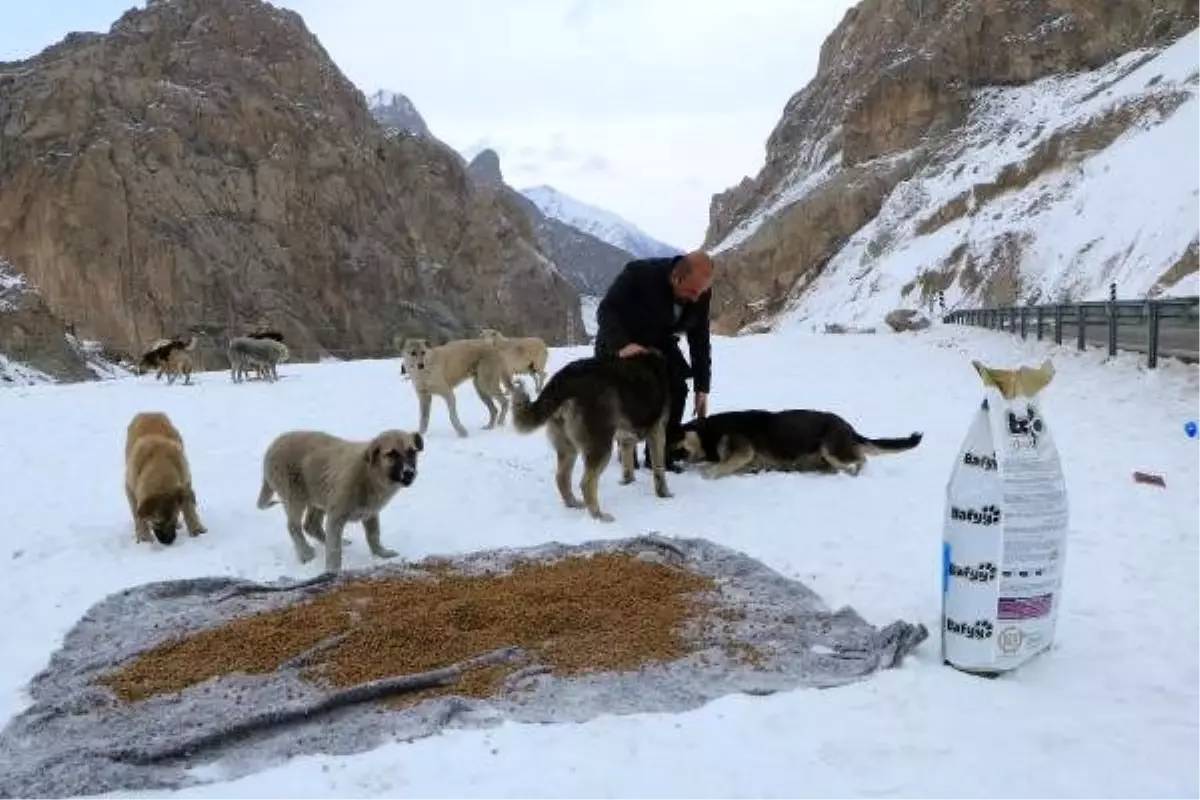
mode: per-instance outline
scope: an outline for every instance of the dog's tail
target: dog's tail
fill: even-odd
[[[258,509],[265,509],[277,504],[278,500],[272,499],[274,491],[264,476],[257,502]]]
[[[520,433],[529,433],[544,425],[557,410],[570,398],[569,379],[560,372],[544,385],[536,400],[531,401],[521,381],[510,381],[510,389],[512,396],[512,417],[515,429]]]
[[[899,438],[881,438],[875,439],[867,438],[857,434],[858,443],[866,454],[873,456],[902,452],[913,449],[919,445],[923,437],[923,432],[914,432],[907,437]]]

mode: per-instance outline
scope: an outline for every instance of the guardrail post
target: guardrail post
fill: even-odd
[[[1020,308],[1020,334],[1022,339],[1027,339],[1027,313],[1028,309],[1025,305]]]
[[[1063,340],[1062,340],[1064,316],[1064,307],[1060,304],[1054,306],[1054,339],[1056,344],[1061,345]]]
[[[1077,308],[1077,349],[1081,351],[1085,350],[1087,315],[1087,306],[1080,304]]]
[[[1044,308],[1041,306],[1037,306],[1035,310],[1036,340],[1041,341],[1043,338],[1043,328]]]
[[[1116,356],[1117,350],[1117,337],[1118,311],[1116,301],[1116,283],[1110,284],[1110,296],[1108,306],[1108,325],[1107,334],[1108,354],[1110,358]]]
[[[1148,306],[1149,315],[1148,322],[1149,327],[1148,334],[1148,341],[1147,366],[1152,369],[1157,367],[1159,345],[1160,311],[1160,306],[1158,302],[1154,301],[1149,301]]]

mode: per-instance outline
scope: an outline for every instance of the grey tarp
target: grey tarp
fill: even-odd
[[[310,713],[329,693],[298,678],[299,669],[281,669],[268,675],[219,677],[176,693],[122,705],[94,678],[170,636],[292,603],[369,572],[349,570],[331,581],[288,590],[225,577],[156,582],[119,592],[94,605],[67,635],[47,667],[30,682],[33,704],[0,731],[0,797],[52,797],[178,787],[201,782],[185,770],[220,759],[226,776],[244,775],[302,754],[349,754],[369,750],[385,742],[429,736],[446,727],[480,727],[508,721],[577,723],[604,714],[686,711],[729,693],[765,694],[804,687],[827,688],[860,680],[877,670],[894,667],[929,635],[924,626],[898,621],[876,629],[849,607],[832,612],[813,591],[745,555],[706,540],[650,537],[470,553],[449,560],[463,570],[505,569],[515,561],[619,551],[686,567],[717,580],[724,603],[744,609],[745,616],[730,623],[732,638],[771,653],[770,662],[757,667],[733,657],[719,643],[674,662],[651,665],[630,673],[596,673],[562,679],[549,674],[514,674],[519,690],[488,701],[440,696],[403,709],[373,702]],[[368,570],[372,577],[401,576],[412,569],[391,561]],[[268,715],[272,718],[268,728],[231,737],[230,729]]]

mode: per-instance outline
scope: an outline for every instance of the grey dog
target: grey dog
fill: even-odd
[[[287,361],[290,355],[287,345],[272,339],[258,339],[247,337],[235,337],[229,341],[227,352],[230,363],[232,381],[241,382],[249,371],[253,368],[269,381],[273,382],[278,379],[276,368],[279,363]]]

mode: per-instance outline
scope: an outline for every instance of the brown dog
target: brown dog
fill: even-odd
[[[190,385],[190,380],[194,367],[192,356],[186,349],[176,349],[169,352],[166,358],[165,369],[168,385],[173,385],[175,381],[180,375],[184,376],[184,385]]]
[[[181,513],[191,537],[207,532],[198,516],[189,466],[180,434],[165,414],[158,412],[143,412],[134,416],[128,426],[125,451],[125,490],[134,522],[135,542],[150,541],[151,535],[163,545],[169,545],[175,540]]]

